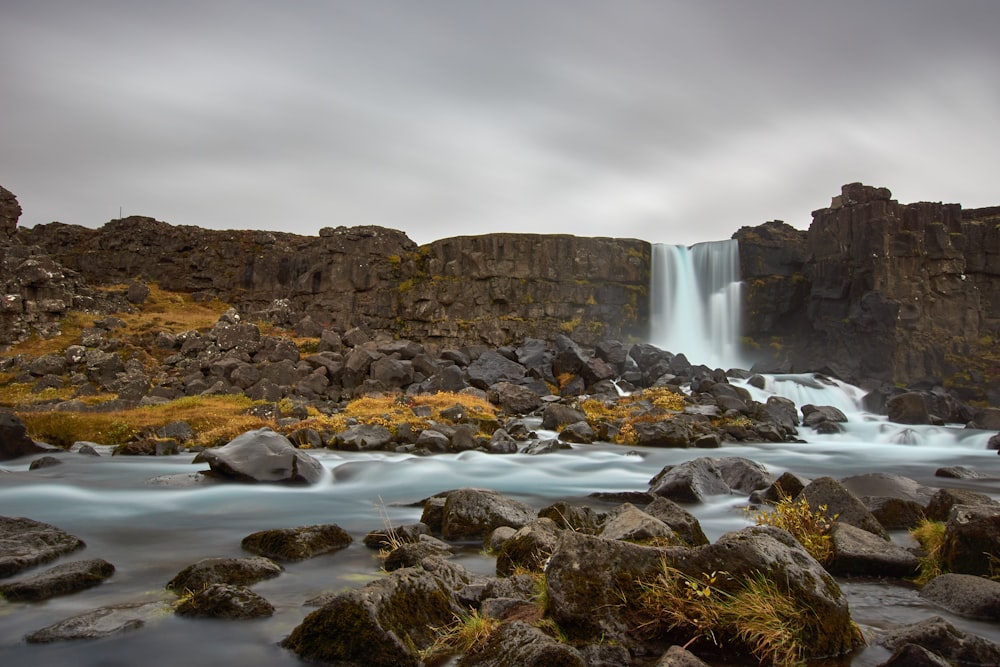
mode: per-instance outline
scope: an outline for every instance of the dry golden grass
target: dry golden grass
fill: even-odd
[[[620,398],[613,405],[594,399],[588,399],[582,402],[581,408],[587,417],[588,422],[596,431],[601,423],[614,424],[620,430],[615,441],[621,444],[633,445],[637,442],[636,423],[662,421],[668,419],[683,411],[686,397],[665,387],[651,387]]]
[[[438,392],[433,394],[406,396],[399,394],[361,397],[350,402],[343,411],[332,415],[313,414],[311,418],[297,424],[296,428],[310,427],[319,430],[337,431],[346,429],[351,420],[357,423],[371,425],[381,425],[395,434],[400,425],[407,424],[418,431],[428,427],[433,423],[452,423],[441,412],[460,404],[465,410],[465,419],[473,423],[488,423],[496,420],[496,408],[489,402],[473,395],[450,392]],[[413,409],[420,406],[430,407],[430,416],[418,416]]]
[[[433,644],[420,653],[422,660],[435,663],[450,655],[467,653],[485,645],[494,631],[500,626],[502,622],[487,615],[482,615],[474,608],[469,614],[455,615],[454,622],[445,627],[435,628],[436,638]]]
[[[819,563],[827,563],[832,555],[832,544],[830,532],[833,523],[839,515],[828,515],[828,506],[820,505],[816,510],[812,509],[807,500],[803,497],[796,501],[779,489],[779,499],[772,511],[760,510],[751,513],[757,525],[775,526],[787,530]]]
[[[946,534],[946,526],[945,522],[923,519],[917,526],[910,531],[911,535],[916,539],[924,553],[920,558],[920,571],[914,582],[918,585],[923,586],[937,576],[943,573],[942,552]]]
[[[77,441],[90,441],[110,445],[122,444],[144,434],[152,433],[169,423],[182,420],[188,423],[196,433],[196,438],[192,445],[213,446],[226,443],[245,431],[266,426],[275,427],[274,423],[249,414],[246,411],[256,403],[243,395],[224,396],[185,397],[162,405],[138,407],[128,410],[97,412],[17,411],[18,415],[24,422],[32,438],[65,448]]]

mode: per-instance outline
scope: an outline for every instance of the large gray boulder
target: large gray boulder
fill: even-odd
[[[224,557],[203,559],[185,568],[166,584],[167,589],[180,595],[190,591],[197,591],[213,584],[219,583],[242,586],[248,586],[258,582],[278,576],[284,570],[281,566],[267,558],[257,556],[246,558],[230,558]]]
[[[967,617],[993,621],[1000,621],[1000,582],[980,576],[954,573],[946,573],[934,578],[921,589],[920,596],[956,614]]]
[[[1000,508],[989,506],[960,506],[952,508],[945,527],[945,537],[941,552],[944,568],[948,571],[957,573],[988,576],[994,566],[995,555],[1000,553]]]
[[[315,458],[297,449],[286,437],[267,428],[247,431],[222,447],[204,450],[195,457],[194,462],[207,462],[211,469],[211,475],[242,482],[292,484],[314,484],[322,480],[325,474],[322,464]]]
[[[887,577],[906,578],[915,576],[920,568],[919,559],[910,551],[883,539],[867,531],[845,523],[836,522],[830,532],[832,551],[831,559],[826,565],[828,571],[839,576]]]
[[[533,626],[522,621],[513,621],[501,625],[484,644],[475,648],[458,660],[457,667],[507,667],[516,665],[520,667],[589,667],[587,663],[579,651],[568,644],[562,643]]]
[[[54,526],[25,518],[16,518],[0,516],[0,578],[12,576],[28,568],[51,561],[63,555],[84,547],[85,543],[80,539]]]
[[[888,540],[888,533],[859,498],[838,481],[830,477],[820,477],[809,483],[800,494],[798,498],[804,498],[812,510],[816,511],[822,506],[826,506],[826,512],[827,516],[837,515],[837,521],[855,526]]]
[[[188,617],[213,618],[230,620],[269,617],[275,612],[274,607],[265,599],[244,586],[216,583],[194,592],[182,599],[175,609],[177,615]]]
[[[936,616],[888,631],[878,638],[878,644],[895,651],[908,644],[913,644],[924,648],[952,663],[972,665],[1000,665],[1000,646],[979,636],[970,634],[960,630],[940,617]]]
[[[442,511],[441,534],[445,540],[460,540],[483,539],[496,528],[502,526],[520,528],[535,520],[535,511],[524,503],[508,498],[493,490],[475,489],[468,488],[453,491],[448,494]]]

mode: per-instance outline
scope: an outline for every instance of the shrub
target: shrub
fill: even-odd
[[[822,504],[814,511],[803,497],[796,501],[779,489],[779,500],[774,506],[772,511],[761,510],[753,513],[752,517],[758,525],[774,526],[788,531],[819,563],[826,563],[832,555],[832,548],[830,530],[838,515],[827,516],[828,507]]]

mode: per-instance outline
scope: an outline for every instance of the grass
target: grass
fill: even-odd
[[[420,652],[420,656],[423,661],[434,664],[451,655],[467,653],[485,645],[494,631],[500,626],[502,622],[487,615],[481,615],[478,611],[473,609],[467,614],[456,614],[453,622],[446,626],[434,629],[436,636],[435,641],[427,648]]]
[[[751,517],[759,525],[773,526],[787,530],[819,563],[827,563],[832,555],[832,544],[830,532],[833,523],[839,515],[828,516],[828,506],[822,504],[814,511],[803,497],[796,501],[779,489],[779,499],[771,511],[763,510],[752,512]]]
[[[618,434],[614,441],[620,444],[633,445],[639,440],[634,425],[644,422],[655,422],[670,419],[684,410],[686,397],[665,387],[651,387],[620,398],[612,404],[595,399],[588,399],[582,402],[580,407],[586,416],[591,427],[598,431],[601,423],[609,423],[617,426]]]
[[[664,561],[655,579],[650,582],[640,582],[639,612],[645,619],[639,630],[655,635],[663,632],[688,638],[685,648],[699,641],[707,641],[717,646],[737,642],[760,663],[787,667],[802,664],[808,654],[810,634],[814,631],[815,614],[761,573],[755,572],[736,582],[724,572],[703,573],[700,577],[693,577],[669,565]],[[722,578],[733,583],[724,588],[717,584]]]
[[[191,445],[212,446],[222,444],[249,430],[265,426],[276,427],[273,423],[247,413],[256,403],[244,395],[184,397],[161,405],[137,407],[132,409],[103,412],[17,411],[18,416],[23,420],[32,438],[62,447],[68,447],[77,441],[90,441],[110,445],[122,444],[142,435],[152,433],[174,421],[186,421],[197,435]]]
[[[931,580],[944,572],[942,557],[942,553],[946,532],[946,526],[944,522],[930,520],[925,518],[914,528],[909,532],[916,539],[924,553],[919,560],[920,566],[919,573],[913,582],[922,587]]]

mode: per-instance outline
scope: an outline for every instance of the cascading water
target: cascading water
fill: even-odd
[[[697,244],[689,247],[658,244],[653,246],[650,294],[650,342],[660,348],[675,353],[684,353],[690,362],[720,367],[740,366],[741,306],[741,291],[738,242],[733,240]]]

